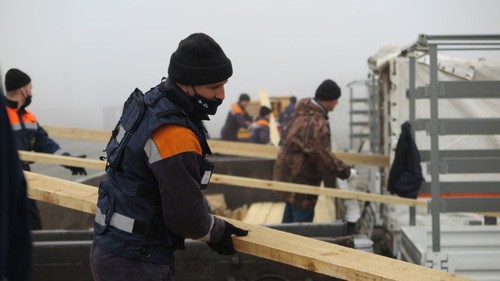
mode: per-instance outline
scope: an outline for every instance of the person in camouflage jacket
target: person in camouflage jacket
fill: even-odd
[[[336,157],[332,152],[331,147],[330,128],[328,120],[328,112],[333,110],[336,105],[341,94],[340,87],[333,81],[328,79],[321,83],[317,90],[314,98],[308,98],[300,100],[297,106],[295,115],[290,122],[282,140],[281,145],[275,165],[273,179],[277,181],[319,186],[325,173],[343,179],[349,179],[351,175],[351,167]],[[314,216],[314,209],[318,196],[293,193],[280,193],[286,200],[286,206],[282,222],[311,222]],[[352,177],[356,174],[353,170]]]

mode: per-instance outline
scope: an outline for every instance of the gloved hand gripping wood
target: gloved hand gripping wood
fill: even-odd
[[[248,230],[245,230],[238,228],[231,224],[225,221],[225,227],[224,232],[220,241],[216,243],[212,243],[208,242],[208,246],[214,251],[222,255],[232,255],[236,253],[232,240],[232,234],[235,234],[237,236],[245,236],[248,234]]]

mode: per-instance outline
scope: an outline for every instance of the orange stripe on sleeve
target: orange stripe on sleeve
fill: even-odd
[[[194,152],[202,156],[202,151],[200,143],[197,137],[193,131],[188,128],[178,125],[167,125],[158,129],[153,133],[151,137],[155,143],[159,151],[162,158],[163,159],[182,153],[187,152]]]

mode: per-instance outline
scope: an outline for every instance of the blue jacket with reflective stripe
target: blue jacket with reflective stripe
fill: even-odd
[[[116,255],[151,262],[166,264],[174,267],[174,257],[172,252],[176,249],[183,248],[184,238],[176,235],[166,229],[162,220],[162,207],[158,182],[148,163],[144,148],[146,142],[153,132],[162,126],[169,124],[177,124],[191,129],[198,137],[203,149],[203,156],[209,151],[204,134],[200,126],[201,121],[186,113],[183,107],[171,101],[179,94],[180,88],[167,79],[164,90],[160,91],[161,84],[148,92],[143,96],[144,105],[137,104],[142,97],[131,98],[126,102],[123,110],[120,127],[121,132],[115,131],[107,147],[108,158],[107,179],[100,184],[97,206],[99,213],[96,217],[94,241],[103,249]],[[115,212],[135,221],[134,226],[130,225],[130,232],[110,225],[110,220]]]
[[[15,146],[17,150],[32,151],[52,154],[59,150],[60,146],[55,141],[51,139],[43,128],[39,124],[36,117],[31,111],[23,109],[17,110],[17,102],[11,101],[4,97],[3,96],[6,105],[6,109],[12,129]],[[29,164],[26,162],[22,162],[23,170],[30,170]]]

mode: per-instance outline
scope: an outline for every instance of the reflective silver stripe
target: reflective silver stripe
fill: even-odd
[[[97,207],[96,210],[95,222],[103,226],[105,225],[105,215],[101,212],[100,208]]]
[[[204,185],[208,184],[210,180],[212,173],[212,171],[205,171],[203,176],[201,180],[201,184]]]
[[[20,124],[11,124],[11,126],[13,131],[17,131],[22,129]]]
[[[196,239],[196,240],[204,242],[206,242],[210,241],[211,236],[211,232],[214,225],[214,221],[215,221],[213,216],[211,214],[210,218],[211,216],[211,224],[209,230],[206,235],[198,239]]]
[[[126,232],[132,233],[133,228],[135,220],[126,216],[123,215],[115,212],[112,216],[110,223],[110,225],[116,228]],[[96,211],[95,222],[99,224],[104,226],[105,224],[105,220],[106,216],[101,212],[100,208],[96,208]]]
[[[35,129],[35,131],[38,127],[38,124],[36,123],[26,123],[24,124],[25,129]],[[12,130],[14,131],[18,131],[22,129],[22,128],[21,124],[11,124]]]
[[[118,135],[117,133],[116,139],[118,143],[120,143],[124,136],[125,132],[124,128],[120,125]]]
[[[156,162],[162,160],[162,158],[158,148],[152,138],[148,138],[144,147],[144,150],[148,158],[149,163],[151,164]]]
[[[133,228],[134,224],[134,219],[128,217],[121,214],[115,212],[112,216],[110,223],[110,225],[127,232],[132,233]]]

